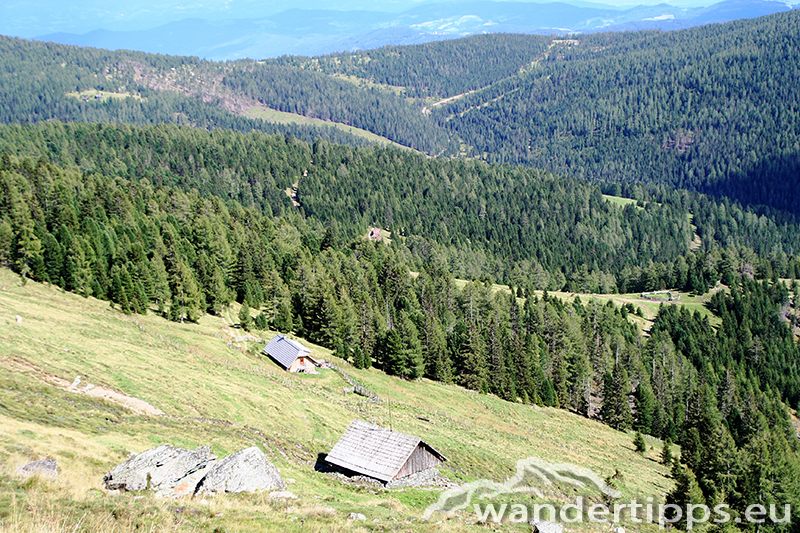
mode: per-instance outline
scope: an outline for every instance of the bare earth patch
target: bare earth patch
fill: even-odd
[[[73,386],[75,382],[71,382],[66,379],[46,371],[24,360],[4,358],[0,360],[0,365],[15,371],[32,375],[42,382],[68,392],[100,398],[119,404],[137,414],[144,414],[158,416],[166,414],[143,400],[123,394],[105,387],[86,383],[81,386]]]

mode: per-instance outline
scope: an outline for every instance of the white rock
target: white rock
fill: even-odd
[[[531,524],[535,529],[539,533],[563,533],[563,524],[544,520],[531,520]]]
[[[298,498],[292,493],[288,491],[275,491],[269,494],[269,500],[277,500],[281,499],[288,500],[297,500]]]
[[[360,513],[351,512],[348,517],[348,520],[366,520],[366,516]]]

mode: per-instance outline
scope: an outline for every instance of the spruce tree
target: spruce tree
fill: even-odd
[[[245,300],[242,305],[239,312],[238,316],[240,327],[246,331],[251,331],[253,324],[253,320],[250,314],[250,308],[248,304],[247,300]]]
[[[362,368],[364,369],[368,369],[372,367],[373,366],[373,362],[371,357],[368,352],[364,351],[362,353]]]
[[[352,351],[348,343],[343,341],[340,345],[341,351],[336,354],[346,361],[351,361],[352,355]]]
[[[124,293],[127,296],[128,300],[131,304],[131,309],[135,312],[138,310],[134,308],[137,299],[136,294],[136,289],[132,278],[127,268],[123,265],[120,271],[120,278]]]
[[[404,349],[401,337],[396,330],[392,329],[387,331],[384,337],[381,348],[381,353],[383,368],[386,373],[396,375],[405,375],[407,370],[406,365],[407,361],[404,353]]]
[[[673,463],[674,458],[672,453],[671,446],[672,445],[671,440],[668,438],[664,440],[660,459],[661,459],[662,464],[669,466]]]
[[[477,325],[472,324],[468,329],[466,336],[460,348],[460,356],[462,364],[460,379],[462,386],[474,390],[481,391],[485,391],[487,383],[487,366],[485,352],[485,345],[482,337],[477,329]]]
[[[681,461],[693,470],[698,467],[702,459],[704,452],[704,445],[697,427],[691,427],[685,430],[683,437],[680,442],[681,448]]]
[[[613,373],[606,373],[604,381],[604,390],[603,405],[601,411],[601,415],[604,422],[608,425],[618,430],[624,430],[631,427],[632,417],[628,399],[630,391],[630,385],[627,372],[620,364],[615,364]]]
[[[205,291],[208,311],[217,315],[221,314],[224,307],[230,304],[232,297],[232,293],[226,286],[224,274],[220,268],[215,266],[209,280]]]
[[[635,398],[636,414],[635,429],[646,434],[653,435],[653,424],[657,407],[656,404],[656,398],[648,382],[640,382],[636,390]]]
[[[9,200],[11,206],[11,225],[15,241],[13,245],[14,255],[14,266],[25,282],[28,278],[39,279],[45,270],[41,240],[35,235],[35,227],[30,208],[25,201],[14,191]],[[9,189],[13,191],[13,187]]]
[[[686,530],[687,525],[686,516],[689,505],[700,505],[706,503],[693,471],[686,467],[682,466],[678,461],[673,462],[672,475],[675,480],[675,487],[666,497],[666,504],[671,505],[676,505],[684,511],[681,516],[674,524],[676,528]],[[672,508],[668,508],[666,518],[671,520],[676,518],[675,512]]]
[[[356,345],[353,350],[353,364],[356,368],[361,369],[366,369],[371,367],[372,363],[371,359],[368,354],[362,350],[361,345]]]
[[[268,327],[268,320],[266,314],[262,311],[255,317],[253,322],[255,329],[265,331]]]
[[[647,445],[645,439],[640,431],[636,431],[633,441],[634,446],[637,453],[644,454],[647,450]]]
[[[129,313],[129,301],[125,292],[124,286],[121,279],[120,270],[115,266],[112,270],[111,291],[110,296],[113,303],[119,304],[123,313]]]
[[[555,390],[552,383],[550,379],[544,378],[542,383],[541,394],[541,400],[544,406],[550,407],[554,407],[558,405],[558,399],[556,395]]]
[[[276,330],[282,333],[287,333],[293,329],[293,319],[291,309],[288,303],[284,300],[279,302],[275,316],[275,318],[272,323],[272,327]]]
[[[353,349],[352,354],[352,363],[355,368],[360,369],[364,368],[362,360],[363,354],[360,346],[356,345]]]
[[[137,280],[134,284],[135,288],[135,311],[139,314],[146,314],[150,303],[147,293],[141,281]]]

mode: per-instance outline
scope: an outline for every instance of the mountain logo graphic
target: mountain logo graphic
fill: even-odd
[[[534,457],[517,461],[516,474],[501,484],[484,478],[443,492],[437,501],[426,508],[423,518],[429,520],[436,511],[450,512],[465,509],[478,500],[488,500],[504,494],[530,494],[544,498],[542,488],[559,484],[568,484],[582,489],[595,490],[611,499],[617,499],[622,495],[619,491],[609,486],[593,470],[566,463],[550,463]]]

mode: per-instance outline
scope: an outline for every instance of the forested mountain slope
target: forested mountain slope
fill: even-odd
[[[235,94],[221,83],[221,65],[201,61],[196,58],[180,58],[125,51],[112,52],[89,48],[80,48],[49,43],[37,43],[0,36],[0,54],[4,67],[0,72],[0,88],[5,96],[0,104],[0,122],[6,123],[57,120],[75,122],[107,122],[143,125],[163,123],[194,126],[207,129],[226,128],[238,131],[258,131],[289,134],[310,141],[319,138],[358,146],[368,144],[364,139],[331,127],[285,124],[279,125],[244,116],[246,111],[261,104],[245,96]]]
[[[358,146],[366,141],[332,130],[273,125],[241,116],[249,109],[259,106],[354,126],[432,155],[465,154],[496,162],[528,165],[561,175],[597,181],[665,185],[728,197],[746,205],[762,205],[797,215],[799,131],[797,65],[800,13],[794,11],[766,17],[674,32],[604,33],[565,39],[538,36],[494,35],[314,58],[288,57],[262,62],[244,61],[215,63],[186,58],[87,49],[1,38],[0,54],[6,66],[0,78],[0,86],[8,96],[0,106],[2,122],[50,120],[188,124],[202,127],[289,133],[311,142],[316,137]],[[94,99],[81,91],[103,89],[130,97]]]
[[[287,56],[267,61],[282,65],[290,65],[327,74],[349,76],[386,86],[403,88],[407,96],[440,99],[483,88],[503,79],[514,76],[525,66],[545,52],[553,40],[553,36],[502,34],[488,34],[466,38],[408,46],[392,46],[375,49],[310,58],[295,56]]]
[[[746,204],[759,204],[798,213],[800,131],[797,56],[800,50],[800,12],[795,11],[771,16],[672,32],[633,32],[581,35],[568,39],[537,36],[491,35],[406,47],[393,47],[310,59],[284,58],[276,61],[326,73],[346,75],[396,87],[404,87],[408,96],[429,97],[429,102],[457,97],[429,108],[454,137],[463,141],[463,153],[490,161],[529,165],[566,176],[613,182],[660,183],[732,198]]]
[[[671,210],[687,219],[674,205],[613,212],[594,188],[576,181],[568,189],[549,175],[474,163],[414,160],[405,165],[398,150],[372,148],[344,152],[351,162],[322,144],[312,146],[284,137],[179,128],[48,124],[3,128],[4,153],[18,145],[20,155],[41,146],[43,158],[35,159],[6,154],[0,160],[0,261],[28,279],[44,280],[76,293],[108,300],[125,313],[157,312],[172,321],[196,322],[205,314],[222,314],[233,300],[240,302],[239,323],[243,329],[292,331],[349,359],[359,368],[375,365],[387,373],[411,380],[421,376],[495,395],[510,401],[563,407],[621,430],[632,428],[681,443],[683,455],[672,471],[677,481],[667,501],[723,502],[738,510],[759,499],[790,505],[797,520],[800,468],[797,433],[788,421],[787,407],[800,404],[799,351],[786,317],[796,315],[800,283],[789,289],[776,279],[759,280],[773,264],[765,259],[756,272],[748,271],[737,248],[680,256],[667,274],[714,282],[723,274],[731,292],[717,291],[709,305],[722,324],[715,332],[706,317],[671,304],[661,308],[646,340],[628,319],[631,308],[576,298],[566,301],[532,292],[532,277],[510,291],[494,291],[490,283],[471,282],[459,289],[437,249],[425,249],[397,229],[391,246],[361,238],[341,239],[334,228],[347,218],[332,220],[328,226],[294,211],[287,197],[283,217],[244,196],[245,206],[236,197],[248,178],[267,171],[266,162],[277,161],[275,187],[308,155],[322,169],[336,168],[336,179],[347,182],[347,164],[379,156],[381,167],[396,167],[399,176],[417,165],[421,174],[457,170],[471,181],[526,183],[538,209],[556,219],[570,214],[588,235],[595,224],[611,223],[634,228],[656,214],[669,222]],[[542,209],[553,190],[568,199],[551,212]],[[253,169],[232,171],[249,153],[269,153],[253,160]],[[139,163],[154,170],[145,177],[126,176]],[[571,235],[548,235],[559,247],[568,247]],[[799,266],[795,258],[782,266],[797,277]],[[789,531],[780,523],[764,530]],[[648,230],[665,239],[657,224]]]
[[[148,180],[155,185],[171,185],[238,202],[268,216],[305,216],[310,223],[328,227],[335,238],[345,242],[364,234],[374,224],[406,239],[418,262],[437,256],[454,275],[469,279],[492,279],[544,289],[560,289],[568,282],[573,289],[600,292],[652,290],[661,286],[695,290],[711,284],[727,271],[738,272],[748,263],[764,276],[796,277],[796,255],[800,249],[800,228],[697,195],[664,191],[641,205],[619,206],[603,199],[597,186],[580,180],[568,180],[523,167],[494,166],[471,160],[430,158],[395,148],[352,148],[319,141],[309,144],[290,137],[254,133],[238,134],[223,130],[208,132],[188,127],[60,124],[49,123],[33,127],[7,126],[0,129],[0,153],[39,158],[85,173]],[[688,213],[697,212],[692,220],[703,240],[704,261],[685,261],[693,235]],[[296,183],[299,208],[294,208],[286,191]],[[723,268],[720,246],[729,250]]]
[[[448,149],[448,133],[421,112],[421,105],[413,105],[391,93],[361,89],[350,83],[316,73],[275,65],[252,62],[214,63],[191,57],[174,57],[125,51],[110,52],[103,50],[34,42],[0,36],[0,56],[4,67],[0,72],[0,89],[6,96],[0,104],[0,123],[57,120],[75,122],[114,122],[140,125],[168,123],[213,129],[227,128],[239,131],[256,130],[291,134],[309,141],[319,138],[358,146],[367,144],[364,140],[331,128],[273,124],[243,116],[249,109],[262,106],[365,129],[404,145],[431,153],[440,153]],[[113,93],[111,97],[95,98],[98,90]]]
[[[760,204],[800,214],[800,82],[800,67],[796,60],[800,46],[800,11],[670,33],[646,32],[579,36],[571,41],[553,42],[549,50],[520,75],[505,79],[436,110],[442,120],[472,148],[471,153],[496,162],[524,163],[565,175],[596,180],[651,183],[656,182],[733,198],[747,204]]]

